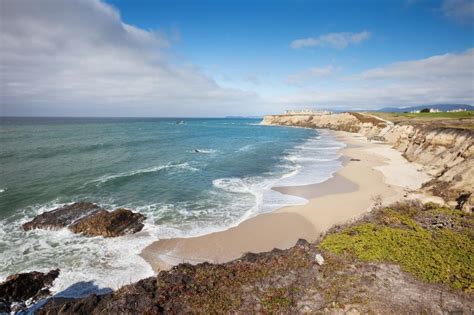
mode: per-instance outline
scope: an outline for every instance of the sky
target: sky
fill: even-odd
[[[130,116],[215,117],[230,115],[260,115],[305,108],[341,110],[374,109],[390,106],[401,107],[416,105],[448,103],[474,104],[474,0],[397,0],[348,1],[271,0],[249,1],[223,0],[219,1],[163,0],[0,0],[0,116]]]

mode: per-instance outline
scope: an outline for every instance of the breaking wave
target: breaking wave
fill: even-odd
[[[191,166],[187,163],[175,164],[169,164],[151,167],[128,172],[125,172],[116,174],[106,175],[94,180],[88,182],[88,184],[92,183],[101,184],[120,178],[131,177],[143,174],[152,173],[158,172],[162,170],[171,169],[186,170],[194,172],[199,171],[199,169]]]

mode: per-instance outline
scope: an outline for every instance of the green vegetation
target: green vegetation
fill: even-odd
[[[279,313],[287,311],[296,304],[292,295],[299,292],[297,288],[270,288],[267,293],[262,299],[262,304],[265,311],[273,314],[275,313]]]
[[[164,278],[158,282],[158,287],[161,294],[157,299],[161,304],[168,300],[174,301],[179,300],[181,304],[191,305],[193,310],[200,308],[200,313],[213,314],[217,310],[224,313],[244,307],[245,296],[250,294],[259,300],[264,311],[272,313],[288,313],[290,309],[294,307],[296,296],[301,293],[295,286],[270,285],[266,283],[269,279],[277,279],[282,275],[287,275],[288,270],[292,270],[297,274],[310,268],[313,263],[313,256],[306,253],[309,248],[295,246],[290,252],[286,252],[277,250],[272,252],[264,253],[258,255],[249,253],[239,260],[226,264],[215,264],[203,263],[197,267],[189,265],[180,265],[180,272],[186,275],[186,285],[165,274],[161,274]],[[188,293],[184,294],[180,291],[185,288]],[[243,287],[248,288],[243,291]]]
[[[321,243],[320,248],[339,254],[351,256],[364,261],[379,262],[387,262],[399,264],[403,270],[412,274],[421,280],[432,283],[441,283],[467,291],[474,291],[474,254],[473,215],[445,208],[438,208],[431,204],[423,207],[411,204],[381,209],[369,218],[361,221],[340,231],[331,233],[325,237]]]
[[[434,112],[412,113],[384,113],[392,117],[401,117],[419,119],[429,119],[427,120],[436,119],[463,119],[474,118],[474,111],[462,111],[460,112]]]
[[[406,119],[419,119],[423,120],[442,119],[467,119],[474,118],[474,111],[463,111],[461,112],[429,112],[411,113],[407,113],[389,112],[391,113],[383,112],[374,112],[373,114],[382,118],[393,121],[401,120]]]
[[[470,313],[474,307],[473,295],[447,286],[473,292],[474,254],[474,215],[430,204],[401,203],[374,211],[367,216],[346,227],[336,227],[320,241],[312,244],[300,239],[296,245],[288,249],[255,254],[249,253],[234,261],[222,264],[201,263],[197,265],[181,264],[168,271],[162,271],[157,275],[126,286],[108,295],[71,301],[52,301],[47,304],[45,314],[55,314],[63,310],[73,310],[77,312],[100,314],[135,313],[182,313],[215,314],[229,313],[258,314],[334,313],[379,314],[424,314],[461,312]],[[315,259],[318,254],[324,255],[324,262],[321,266]],[[419,280],[407,276],[398,267],[415,275]],[[446,284],[433,285],[426,282]]]
[[[428,113],[400,113],[372,112],[370,114],[392,122],[398,124],[405,124],[418,125],[439,128],[449,128],[469,130],[474,130],[474,111],[463,111],[461,112],[450,112]]]

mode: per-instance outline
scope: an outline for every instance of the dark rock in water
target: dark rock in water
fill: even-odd
[[[37,272],[35,271],[27,273],[21,273],[9,276],[4,282],[0,284],[0,312],[2,313],[6,312],[19,311],[21,310],[21,306],[25,306],[25,302],[31,299],[32,303],[41,298],[47,297],[50,293],[49,288],[60,273],[58,268],[47,273]],[[14,303],[20,305],[20,309],[13,309],[12,304]]]
[[[6,313],[10,313],[11,311],[11,309],[10,304],[2,299],[0,299],[0,314]]]
[[[96,236],[113,237],[122,235],[135,233],[141,230],[143,227],[144,216],[126,209],[117,209],[111,212],[92,203],[84,202],[78,202],[39,215],[31,221],[23,224],[23,230],[29,230],[39,228],[57,229],[67,227],[75,233],[81,233],[87,236]]]
[[[112,237],[135,233],[139,231],[143,228],[143,222],[145,218],[142,214],[136,213],[126,209],[120,208],[111,212],[104,210],[100,210],[92,213],[73,224],[69,228],[75,233],[81,233],[87,236],[97,236]]]
[[[48,229],[58,229],[63,228],[72,224],[78,220],[92,213],[102,209],[101,207],[92,203],[86,202],[78,202],[47,212],[43,213],[37,216],[31,221],[26,223],[22,226],[24,230],[29,230],[37,228]]]

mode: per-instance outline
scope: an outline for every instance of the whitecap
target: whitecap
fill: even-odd
[[[219,151],[212,149],[201,149],[197,148],[192,151],[193,153],[197,153],[210,154],[216,153]]]
[[[253,144],[250,144],[246,145],[238,149],[237,152],[245,152],[251,150],[254,146]]]
[[[61,268],[61,274],[53,288],[53,292],[58,293],[79,282],[89,282],[93,280],[98,291],[107,288],[115,288],[154,274],[149,265],[138,255],[142,249],[153,241],[160,238],[197,236],[229,228],[259,213],[267,212],[286,205],[303,204],[307,202],[305,199],[282,194],[271,189],[276,186],[311,183],[324,180],[338,168],[337,153],[340,146],[325,135],[321,138],[314,137],[285,153],[287,158],[281,157],[281,165],[271,173],[260,176],[238,178],[234,177],[217,178],[212,181],[211,197],[189,204],[185,202],[172,204],[151,204],[139,207],[135,205],[119,205],[137,210],[147,216],[144,228],[141,232],[133,235],[110,239],[100,237],[90,238],[74,234],[66,229],[55,231],[38,230],[26,232],[21,230],[21,224],[38,214],[65,205],[56,200],[46,205],[37,205],[18,214],[16,219],[0,220],[0,247],[3,251],[0,260],[0,265],[5,266],[0,272],[0,277],[5,277],[11,273],[32,270],[46,271],[56,267]],[[200,171],[186,163],[161,165],[115,174],[109,174],[89,182],[97,185],[118,178],[169,170]],[[86,294],[89,287],[83,286],[69,292],[73,295]],[[174,216],[174,220],[157,222],[170,213]],[[237,149],[244,151],[253,149],[254,145],[250,144]],[[212,153],[210,148],[205,148],[206,153]]]
[[[333,158],[326,158],[310,157],[304,156],[290,155],[292,156],[287,156],[283,159],[285,159],[292,162],[325,162],[332,161],[335,159]]]
[[[295,146],[295,147],[286,151],[286,155],[282,157],[283,165],[288,162],[292,165],[298,167],[299,171],[283,177],[278,183],[279,186],[294,186],[314,184],[322,182],[332,177],[333,173],[337,171],[341,166],[340,155],[340,149],[346,145],[334,139],[330,133],[320,132],[324,137],[317,136],[309,139],[303,143]]]
[[[115,289],[153,274],[151,267],[138,255],[144,247],[154,241],[154,237],[145,232],[110,239],[101,237],[87,237],[72,233],[69,229],[51,230],[37,229],[25,232],[21,227],[22,223],[32,219],[35,215],[65,205],[54,201],[49,203],[23,209],[12,217],[0,220],[0,246],[2,250],[0,257],[0,278],[5,278],[10,274],[35,270],[44,272],[56,268],[61,269],[60,274],[51,291],[62,296],[76,297],[101,292],[107,288]]]
[[[238,224],[243,221],[260,213],[268,212],[287,205],[305,204],[307,201],[306,199],[294,196],[284,195],[271,189],[273,187],[283,178],[293,175],[299,171],[294,168],[288,173],[281,176],[260,177],[262,176],[239,178],[233,177],[216,179],[212,182],[215,188],[234,194],[246,194],[252,196],[254,201],[252,206],[251,206],[236,220],[235,224]]]
[[[86,185],[88,184],[95,183],[99,185],[118,178],[129,177],[141,174],[152,173],[161,171],[161,170],[174,168],[192,171],[195,172],[200,170],[191,166],[187,163],[175,164],[168,164],[157,166],[141,169],[133,171],[120,173],[116,174],[107,175],[103,176],[91,181],[87,182]]]

